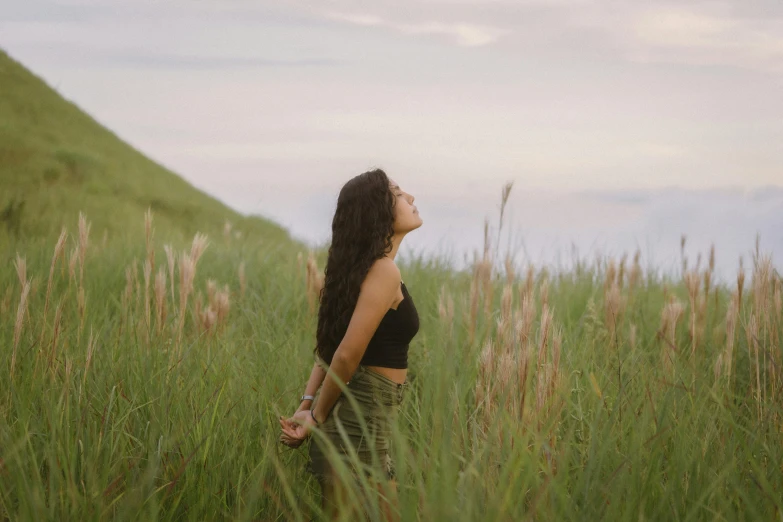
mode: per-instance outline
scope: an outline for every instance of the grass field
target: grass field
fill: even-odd
[[[311,365],[315,333],[314,288],[325,254],[308,255],[284,230],[265,220],[240,216],[131,149],[0,52],[0,204],[5,209],[0,234],[0,341],[6,353],[0,366],[0,519],[19,520],[307,520],[319,517],[316,485],[304,470],[306,450],[280,446],[278,416],[294,413]],[[402,520],[783,520],[782,290],[781,276],[762,252],[751,253],[734,282],[715,284],[709,252],[699,261],[683,259],[681,274],[650,272],[639,258],[581,260],[568,272],[506,264],[489,258],[492,244],[469,272],[452,271],[448,260],[397,259],[423,324],[410,349],[410,388],[395,437]],[[377,499],[370,499],[370,516],[376,517]]]
[[[453,272],[436,262],[401,260],[402,272],[422,317],[422,329],[411,346],[411,388],[396,437],[403,520],[780,520],[783,482],[783,422],[780,389],[781,281],[765,256],[758,254],[749,277],[727,287],[713,285],[709,266],[687,268],[682,279],[670,280],[642,272],[639,262],[601,260],[560,275],[540,270],[496,274],[480,261],[474,274]],[[304,471],[305,452],[279,445],[277,416],[294,412],[311,364],[315,319],[308,303],[307,260],[280,250],[253,247],[228,235],[175,252],[154,234],[154,220],[146,218],[150,239],[135,246],[91,243],[86,222],[45,251],[24,252],[0,272],[0,341],[8,354],[0,371],[0,515],[12,520],[213,520],[305,520],[317,515],[315,484]]]

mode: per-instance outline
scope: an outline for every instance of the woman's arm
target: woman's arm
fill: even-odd
[[[400,284],[400,271],[390,258],[383,258],[372,266],[362,285],[355,309],[346,332],[332,359],[328,372],[329,378],[324,380],[319,399],[312,411],[312,415],[317,423],[321,423],[326,419],[342,392],[338,381],[344,385],[348,382],[356,370],[376,329],[392,304],[396,300],[398,288]]]
[[[355,309],[346,332],[332,359],[328,370],[321,379],[322,387],[318,402],[312,410],[299,409],[292,419],[285,421],[281,420],[282,433],[281,441],[296,448],[308,435],[315,422],[313,416],[319,424],[324,421],[331,411],[342,392],[338,379],[344,384],[348,382],[358,366],[370,341],[382,319],[396,299],[398,288],[400,284],[400,272],[391,259],[383,258],[375,263],[368,273],[362,285]],[[308,391],[316,373],[315,367],[308,385]]]
[[[304,395],[309,396],[315,396],[323,381],[326,375],[326,369],[320,360],[314,363],[312,370],[305,389]],[[311,408],[313,400],[307,399],[301,401],[300,405],[296,412],[312,409]]]

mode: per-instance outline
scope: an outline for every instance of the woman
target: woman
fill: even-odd
[[[328,455],[355,455],[368,469],[381,467],[389,488],[383,495],[396,495],[393,463],[389,454],[391,428],[405,388],[408,346],[419,327],[418,314],[394,260],[404,236],[422,225],[413,196],[405,192],[381,170],[373,170],[355,177],[346,183],[340,191],[332,224],[332,234],[318,316],[316,358],[300,407],[291,419],[280,419],[282,429],[281,442],[293,447],[299,446],[315,429],[317,433],[310,447],[310,468],[321,484],[325,509],[337,510],[345,496],[346,485],[339,482],[335,468]],[[391,505],[386,504],[386,515],[391,518]],[[321,391],[315,404],[313,398],[320,386]]]

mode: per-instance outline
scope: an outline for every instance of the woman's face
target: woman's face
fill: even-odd
[[[390,180],[390,188],[396,199],[394,229],[395,233],[400,234],[404,234],[420,227],[423,223],[414,204],[414,197],[401,189],[394,180]]]

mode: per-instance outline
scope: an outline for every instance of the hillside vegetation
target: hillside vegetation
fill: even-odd
[[[143,215],[149,207],[155,213],[158,231],[183,240],[198,231],[212,235],[222,234],[226,221],[231,223],[232,231],[277,244],[292,243],[286,231],[272,222],[256,217],[245,217],[197,189],[172,172],[147,158],[60,95],[0,49],[0,241],[56,236],[64,223],[75,227],[79,211],[88,215],[93,225],[93,233],[99,241],[105,232],[109,237],[144,238]]]

